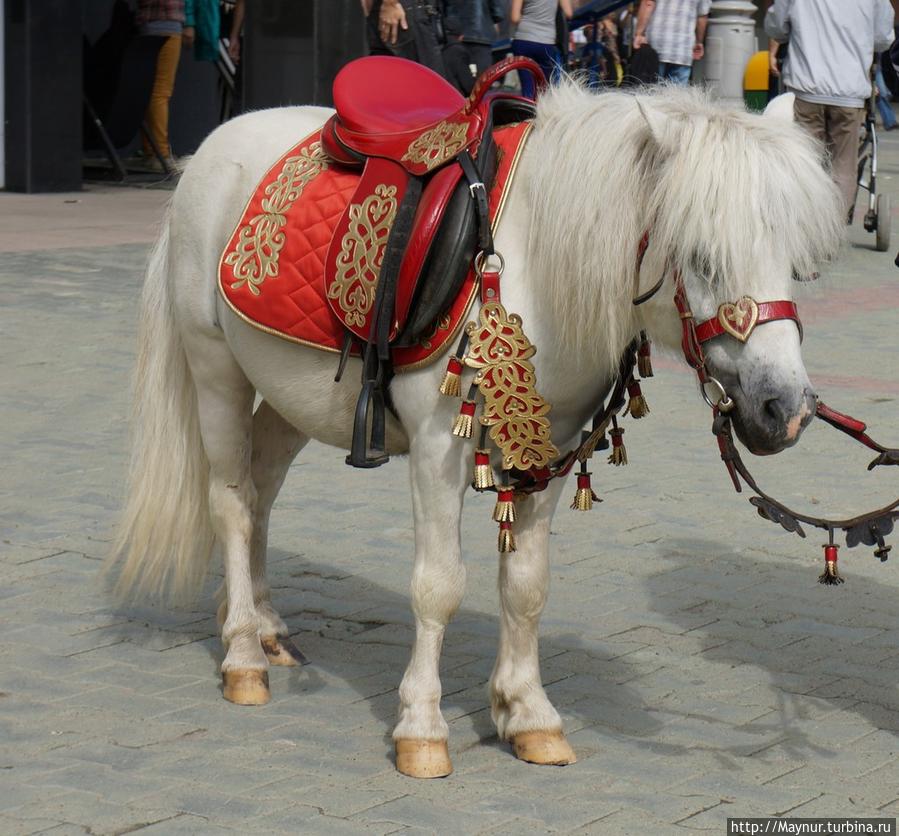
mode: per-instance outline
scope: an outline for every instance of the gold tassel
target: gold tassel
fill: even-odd
[[[630,414],[632,418],[637,419],[644,417],[650,412],[648,405],[642,393],[639,381],[633,380],[627,387],[629,397],[629,401],[624,414]]]
[[[624,430],[616,426],[609,431],[612,442],[612,452],[607,461],[616,466],[628,465],[628,461],[626,449],[623,442],[623,438]]]
[[[463,368],[463,364],[457,356],[453,355],[449,359],[446,372],[439,388],[440,393],[446,396],[453,397],[461,397],[461,376]]]
[[[838,555],[838,546],[832,543],[824,546],[825,558],[825,569],[818,579],[819,583],[826,585],[838,585],[844,583],[844,578],[840,575],[837,567]]]
[[[516,545],[514,536],[512,530],[512,523],[509,521],[504,521],[499,524],[498,545],[498,551],[503,554],[512,553],[516,551]]]
[[[651,360],[651,343],[646,334],[645,331],[641,331],[641,343],[638,352],[638,371],[641,378],[648,378],[653,377],[653,372]]]
[[[454,436],[467,439],[472,437],[475,408],[475,402],[471,400],[462,401],[460,411],[455,420],[453,425],[452,432]]]
[[[500,523],[511,523],[515,522],[514,492],[511,486],[503,485],[497,489],[497,501],[493,513],[493,520]]]
[[[570,507],[574,510],[583,511],[588,511],[592,509],[594,502],[603,502],[593,491],[590,480],[591,474],[585,470],[577,474],[577,488],[575,497]]]
[[[474,490],[481,491],[491,488],[495,486],[494,474],[493,469],[490,463],[490,456],[488,451],[483,449],[475,449],[475,462],[473,484]]]

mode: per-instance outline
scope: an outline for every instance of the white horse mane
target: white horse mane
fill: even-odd
[[[843,240],[845,222],[838,191],[821,165],[821,149],[810,136],[787,120],[756,115],[717,105],[701,90],[664,86],[631,94],[616,92],[592,93],[570,78],[542,95],[525,167],[530,188],[529,271],[535,287],[543,287],[568,349],[597,356],[604,351],[613,362],[638,327],[632,304],[638,243],[645,229],[650,229],[652,247],[668,256],[670,265],[703,278],[716,301],[733,300],[746,293],[761,298],[789,298],[789,267],[807,276],[821,260],[833,257]],[[778,275],[759,269],[761,265],[781,265]],[[644,289],[659,276],[643,278]]]

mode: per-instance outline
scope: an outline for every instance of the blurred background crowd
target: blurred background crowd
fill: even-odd
[[[760,107],[790,79],[790,8],[806,6],[820,18],[832,7],[846,30],[851,7],[889,10],[889,43],[883,43],[883,20],[877,20],[877,107],[886,130],[897,124],[889,101],[899,85],[889,54],[894,32],[890,0],[776,0],[780,30],[771,26],[772,0],[473,0],[33,0],[2,0],[5,133],[0,138],[6,188],[28,191],[76,189],[83,178],[150,179],[176,176],[180,157],[191,154],[214,127],[246,109],[301,103],[330,104],[330,84],[339,67],[361,54],[395,54],[426,64],[466,94],[483,68],[509,54],[531,56],[551,79],[563,71],[578,72],[594,87],[657,83],[704,84],[720,97]],[[847,72],[838,56],[831,55],[831,71],[841,76]],[[520,79],[522,94],[533,95],[529,75]]]

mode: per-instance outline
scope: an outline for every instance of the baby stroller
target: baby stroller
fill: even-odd
[[[860,144],[857,175],[858,188],[868,191],[868,208],[863,220],[864,229],[876,235],[876,251],[885,252],[890,248],[891,230],[891,210],[889,196],[876,193],[877,160],[877,138],[875,126],[875,100],[873,92],[866,105],[864,123],[864,134]]]

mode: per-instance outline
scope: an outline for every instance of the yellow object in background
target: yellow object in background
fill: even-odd
[[[748,109],[761,111],[767,106],[769,95],[769,54],[766,50],[757,52],[749,59],[744,75],[744,99]]]

